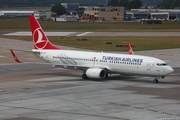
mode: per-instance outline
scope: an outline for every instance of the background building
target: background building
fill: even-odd
[[[124,19],[124,7],[91,7],[93,8],[84,11],[84,18],[87,20],[91,20],[95,21],[93,20],[104,21],[123,21]]]
[[[59,17],[53,17],[52,20],[58,22],[77,22],[77,18],[69,15],[63,15]]]
[[[67,12],[76,12],[76,11],[79,7],[79,3],[61,3],[61,5],[65,7]]]
[[[133,9],[130,11],[126,12],[126,20],[138,20],[147,19],[162,20],[179,20],[180,18],[180,10],[178,9]]]
[[[17,17],[30,17],[28,16],[33,14],[38,20],[39,18],[39,12],[37,11],[0,11],[0,17],[3,18]]]
[[[21,10],[23,11],[0,11],[0,18],[7,18],[22,17],[29,17],[29,15],[34,15],[36,19],[51,19],[51,12],[43,11],[38,12],[40,11],[25,11]]]
[[[51,12],[41,11],[39,13],[40,19],[51,19]]]

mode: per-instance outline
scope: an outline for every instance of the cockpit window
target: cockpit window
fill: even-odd
[[[165,63],[157,63],[157,66],[167,66],[167,64]]]

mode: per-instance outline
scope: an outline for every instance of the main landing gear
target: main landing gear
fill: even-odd
[[[85,75],[87,74],[82,74],[82,79],[90,79]]]

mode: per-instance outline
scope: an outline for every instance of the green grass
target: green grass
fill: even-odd
[[[114,47],[118,44],[126,44],[130,43],[135,46],[133,49],[134,51],[145,50],[161,49],[178,48],[180,47],[180,37],[175,37],[177,36],[171,37],[89,37],[86,36],[82,37],[87,39],[87,41],[76,41],[76,38],[80,38],[78,37],[49,37],[50,41],[54,43],[55,44],[61,45],[81,48],[102,51],[100,50],[107,51],[127,51],[127,47]],[[180,30],[180,22],[163,22],[163,24],[159,25],[143,25],[138,22],[63,22],[43,21],[39,20],[40,23],[44,31],[64,31],[85,32],[87,31],[92,32],[119,32],[123,31],[128,32],[147,31],[145,32],[154,31],[163,31],[170,32],[174,31],[179,32]],[[13,19],[0,19],[0,30],[1,32],[8,31],[30,31],[29,19],[27,18],[17,18]],[[12,38],[14,39],[31,41],[33,37],[15,36],[2,36],[0,37]],[[110,41],[114,44],[104,44],[109,41]]]
[[[77,38],[80,38],[78,37],[48,37],[51,42],[58,45],[62,45],[67,46],[80,48],[92,50],[105,51],[127,51],[127,47],[116,47],[116,45],[122,45],[130,43],[131,44],[135,46],[133,49],[134,51],[149,50],[160,49],[164,49],[179,48],[180,46],[180,38],[178,37],[82,37],[87,39],[87,41],[76,41]],[[6,38],[11,38],[15,39],[28,41],[32,41],[32,37],[24,37],[10,36],[6,36]],[[105,43],[109,41],[113,43],[114,44],[107,44]]]
[[[85,32],[87,31],[94,32],[99,31],[104,32],[102,31],[110,32],[114,32],[129,31],[133,32],[140,31],[170,31],[168,32],[176,31],[180,31],[180,22],[163,22],[163,24],[157,25],[143,25],[138,22],[59,22],[47,21],[43,21],[39,20],[40,23],[44,31],[74,31],[76,32],[81,31]],[[27,18],[13,18],[9,19],[0,19],[0,31],[30,31],[29,19]]]

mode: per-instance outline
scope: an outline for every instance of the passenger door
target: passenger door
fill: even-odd
[[[151,62],[147,62],[146,68],[149,72],[151,69],[152,62],[151,64]]]

